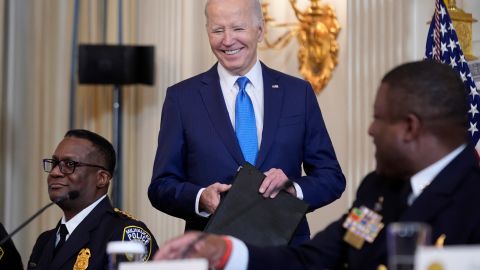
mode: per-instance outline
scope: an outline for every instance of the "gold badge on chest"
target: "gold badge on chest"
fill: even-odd
[[[91,256],[91,253],[89,248],[83,248],[79,253],[77,256],[77,258],[73,268],[73,270],[84,270],[88,268],[89,260]]]

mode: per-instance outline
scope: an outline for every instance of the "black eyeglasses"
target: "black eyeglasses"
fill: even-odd
[[[91,167],[96,167],[108,171],[105,167],[99,165],[89,164],[66,159],[67,160],[47,159],[43,159],[43,167],[45,172],[50,173],[58,164],[60,171],[64,174],[70,174],[74,173],[76,167],[86,166]]]

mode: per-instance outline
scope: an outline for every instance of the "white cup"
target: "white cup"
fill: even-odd
[[[109,259],[109,270],[117,270],[120,263],[125,262],[141,261],[144,256],[146,251],[144,246],[142,243],[135,241],[112,241],[107,244],[107,252]]]

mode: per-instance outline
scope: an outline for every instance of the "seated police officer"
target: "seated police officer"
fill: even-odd
[[[41,234],[35,244],[28,263],[28,269],[105,269],[108,265],[108,258],[106,254],[106,246],[109,241],[139,241],[145,246],[145,253],[142,260],[149,260],[158,247],[153,236],[144,223],[133,219],[117,209],[113,208],[107,194],[108,189],[116,163],[114,148],[106,139],[92,132],[85,130],[69,130],[57,147],[51,158],[43,160],[44,170],[49,173],[47,181],[50,199],[55,202],[63,211],[64,215],[55,228]]]

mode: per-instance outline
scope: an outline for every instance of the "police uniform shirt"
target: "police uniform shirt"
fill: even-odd
[[[158,248],[157,244],[153,236],[144,223],[133,218],[129,215],[125,213],[113,208],[108,197],[104,196],[82,211],[73,218],[67,222],[63,218],[54,229],[42,233],[38,238],[32,251],[27,267],[27,269],[46,269],[50,270],[77,269],[104,269],[108,267],[108,257],[106,253],[106,247],[109,241],[138,241],[144,245],[146,251],[143,260],[150,260]],[[61,223],[64,222],[69,232],[68,238],[62,246],[54,253],[56,243],[58,240],[57,233]],[[130,260],[134,259],[125,255],[125,259]]]

